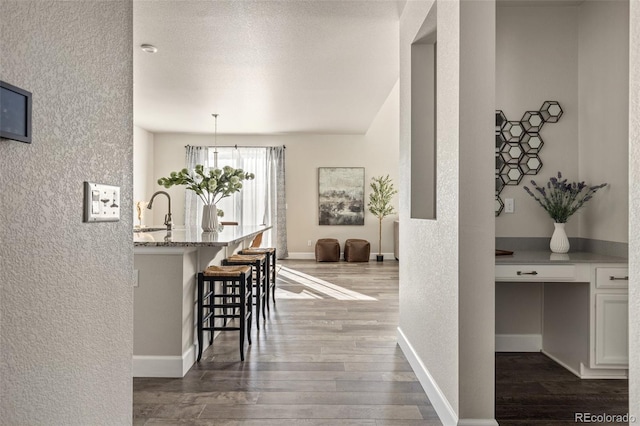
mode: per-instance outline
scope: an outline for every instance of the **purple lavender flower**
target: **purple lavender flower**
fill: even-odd
[[[557,223],[566,223],[572,214],[582,207],[586,202],[593,198],[596,191],[608,185],[607,183],[593,186],[586,185],[584,181],[568,183],[568,179],[562,179],[562,175],[559,171],[556,177],[552,176],[545,186],[538,186],[535,181],[531,180],[534,190],[542,196],[537,196],[529,187],[524,187],[525,191],[539,203]]]

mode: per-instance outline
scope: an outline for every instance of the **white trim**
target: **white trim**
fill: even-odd
[[[132,361],[132,377],[155,377],[178,378],[182,378],[195,362],[195,346],[191,346],[182,356],[148,356],[134,355]]]
[[[594,369],[586,366],[582,362],[580,365],[580,377],[583,379],[628,379],[628,370],[624,369],[616,368],[618,369],[610,368],[598,368]]]
[[[624,369],[594,369],[587,367],[582,363],[580,363],[580,371],[578,371],[556,357],[543,350],[542,353],[581,379],[624,379],[628,378],[628,370]]]
[[[398,343],[405,356],[409,362],[421,385],[425,391],[440,420],[444,426],[458,426],[458,416],[422,361],[415,351],[413,347],[404,334],[399,326],[397,329]]]
[[[495,334],[495,352],[540,352],[542,349],[542,334]]]
[[[314,260],[316,255],[312,252],[289,252],[288,255],[289,256],[285,259],[296,260]]]
[[[292,260],[315,260],[315,252],[289,252],[288,257],[285,259]],[[394,253],[383,253],[384,257],[386,262],[391,260],[395,261]],[[377,253],[370,253],[370,260],[375,261]],[[340,261],[344,261],[343,257],[343,253],[341,251]]]
[[[498,422],[494,419],[460,419],[457,425],[460,426],[499,426]]]
[[[548,357],[575,375],[580,378],[584,378],[580,375],[580,373],[570,366],[556,357],[544,350],[540,351]]]
[[[186,374],[195,363],[196,361],[196,345],[191,345],[189,349],[182,355],[182,376],[183,378]],[[207,344],[208,346],[208,339]]]

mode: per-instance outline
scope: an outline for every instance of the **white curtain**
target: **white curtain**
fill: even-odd
[[[217,204],[217,208],[224,211],[223,221],[237,221],[239,225],[270,224],[272,229],[264,233],[262,246],[267,247],[275,247],[279,258],[287,257],[285,173],[284,165],[285,161],[285,147],[241,147],[233,148],[223,147],[217,148],[218,156],[217,167],[230,166],[234,168],[240,168],[255,175],[255,180],[244,181],[242,190],[222,200]],[[214,167],[214,149],[205,147],[187,147],[187,168],[193,170],[196,164],[202,164],[206,167]],[[202,203],[197,196],[190,191],[186,191],[188,195],[185,205],[185,226],[200,226]]]
[[[202,211],[203,202],[192,190],[185,190],[185,227],[201,227]],[[197,164],[201,164],[206,167],[208,167],[208,155],[206,147],[198,146],[186,146],[186,168],[189,170],[194,170]]]

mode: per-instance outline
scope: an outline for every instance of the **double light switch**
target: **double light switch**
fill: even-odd
[[[120,187],[102,184],[88,182],[84,182],[84,222],[120,221]]]

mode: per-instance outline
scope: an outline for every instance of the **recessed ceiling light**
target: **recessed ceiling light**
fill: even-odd
[[[140,46],[143,51],[149,53],[155,53],[159,50],[154,46],[149,44],[143,44]]]

